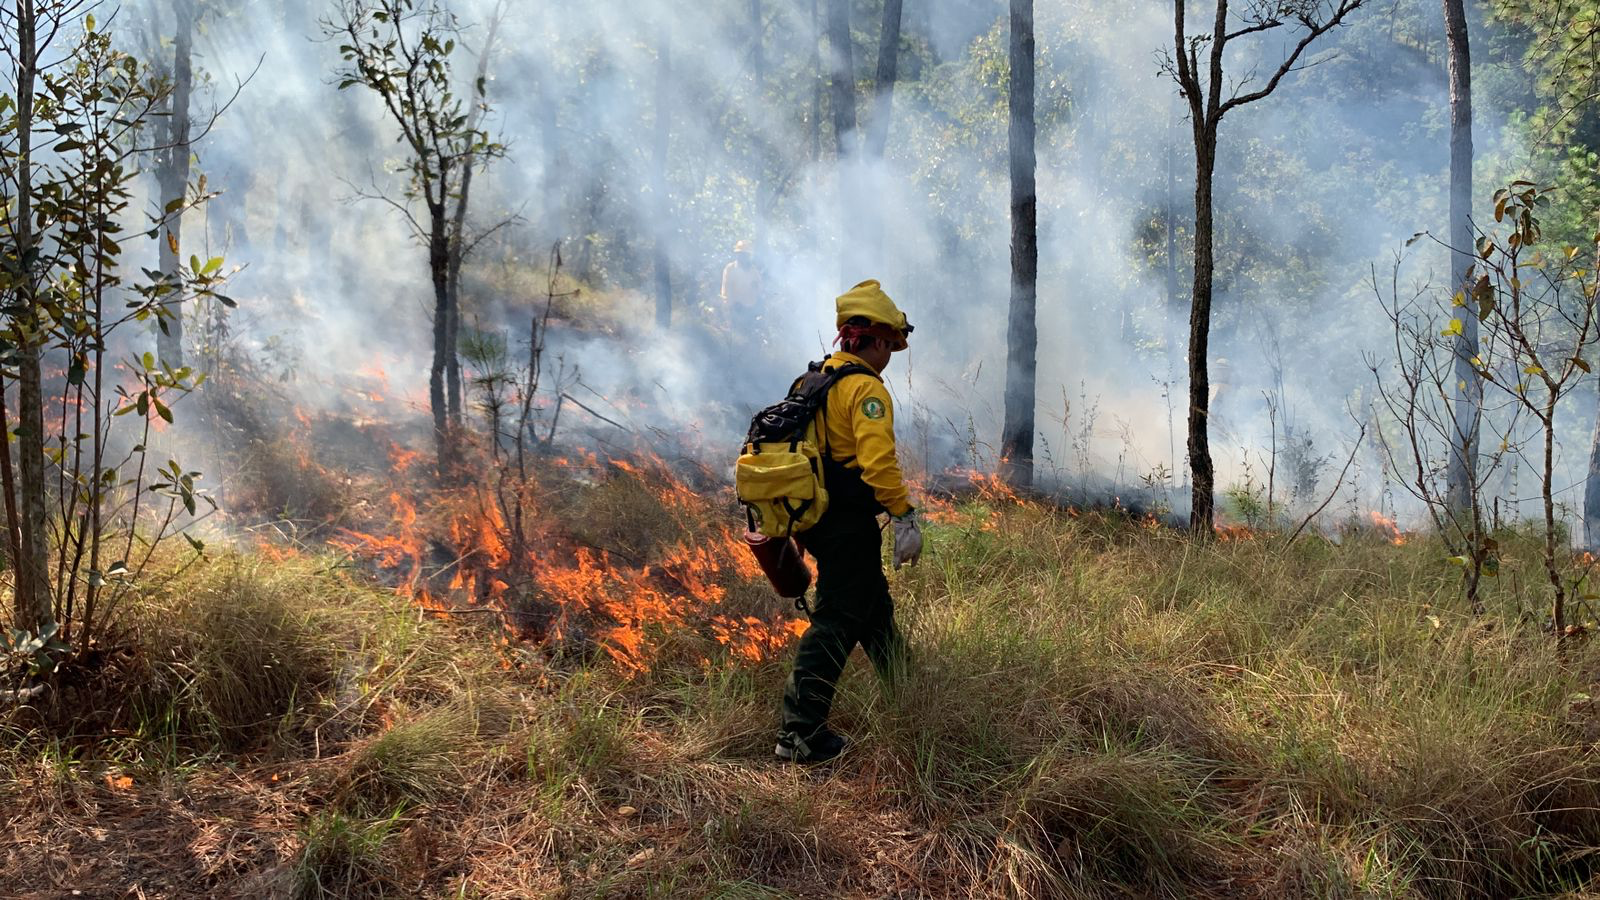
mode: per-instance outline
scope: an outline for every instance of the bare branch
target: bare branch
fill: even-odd
[[[1326,20],[1319,23],[1306,18],[1301,18],[1301,23],[1307,30],[1265,86],[1256,91],[1231,98],[1219,108],[1218,114],[1222,115],[1233,109],[1262,99],[1274,92],[1284,77],[1294,71],[1300,58],[1309,46],[1320,37],[1341,24],[1348,15],[1360,7],[1365,0],[1339,0],[1338,5]]]
[[[1307,526],[1329,506],[1342,488],[1346,476],[1358,453],[1366,434],[1368,426],[1366,421],[1352,415],[1359,427],[1357,436],[1352,445],[1350,453],[1340,473],[1332,490],[1320,505],[1304,518],[1284,542],[1283,546],[1288,548]]]

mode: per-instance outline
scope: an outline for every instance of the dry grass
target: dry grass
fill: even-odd
[[[1438,548],[1354,533],[1339,547],[1312,538],[1285,550],[1265,538],[1200,547],[1168,531],[1031,507],[970,505],[941,518],[923,565],[892,579],[914,657],[896,684],[880,684],[858,658],[844,680],[835,723],[858,743],[838,764],[810,771],[768,761],[785,660],[731,660],[695,636],[643,674],[548,658],[532,646],[499,651],[473,624],[432,621],[314,560],[278,566],[240,558],[217,560],[139,607],[134,624],[150,678],[122,725],[99,736],[16,733],[0,760],[9,815],[3,849],[21,895],[122,894],[137,886],[146,896],[795,897],[1488,897],[1577,895],[1590,884],[1592,847],[1600,843],[1600,712],[1586,699],[1600,657],[1584,643],[1560,657],[1541,625],[1537,567],[1514,538],[1484,620],[1466,615]],[[652,529],[701,528],[719,508],[708,500],[696,524],[637,478],[569,505],[609,515],[639,502]],[[651,535],[623,530],[594,537],[649,555]]]

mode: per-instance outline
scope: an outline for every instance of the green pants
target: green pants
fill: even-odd
[[[893,607],[881,560],[881,533],[874,515],[835,508],[799,540],[816,561],[818,576],[810,626],[799,642],[794,668],[784,690],[782,730],[808,738],[826,724],[839,678],[850,654],[859,643],[881,676],[890,677],[901,651],[901,638],[894,622]]]

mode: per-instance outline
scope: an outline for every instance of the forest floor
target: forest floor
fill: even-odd
[[[1579,896],[1592,887],[1600,835],[1600,707],[1591,699],[1600,653],[1581,635],[1560,654],[1547,630],[1532,542],[1504,535],[1505,559],[1482,618],[1467,615],[1442,549],[1425,538],[1354,526],[1338,540],[1240,531],[1210,546],[1116,512],[1076,513],[988,492],[934,509],[923,564],[890,576],[913,661],[893,687],[880,683],[858,653],[843,682],[834,724],[856,742],[840,761],[814,768],[780,765],[770,758],[787,647],[756,652],[706,630],[655,623],[630,654],[564,652],[507,637],[493,616],[423,610],[345,554],[254,548],[216,554],[126,608],[121,646],[92,679],[60,690],[54,705],[0,719],[0,894],[9,897],[1462,897]],[[634,501],[626,480],[587,483],[615,511]],[[760,595],[747,568],[718,570],[726,592]],[[728,497],[705,497],[706,519],[729,516]]]

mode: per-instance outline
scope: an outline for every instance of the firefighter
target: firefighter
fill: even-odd
[[[843,376],[829,391],[816,425],[826,433],[825,481],[830,505],[819,523],[796,536],[816,562],[818,578],[809,627],[800,640],[792,673],[785,687],[776,756],[795,762],[823,762],[839,755],[847,741],[826,726],[837,683],[849,654],[859,643],[881,676],[891,678],[901,653],[901,639],[894,622],[892,602],[881,559],[882,538],[877,516],[888,513],[894,533],[894,568],[917,563],[923,547],[920,527],[897,461],[892,400],[882,380],[865,372]],[[877,282],[869,279],[837,298],[838,351],[822,364],[827,371],[853,362],[881,374],[894,353],[905,349],[913,327]]]
[[[762,274],[754,259],[754,246],[750,240],[740,240],[733,247],[733,260],[726,265],[722,274],[720,297],[731,331],[736,332],[747,329],[758,324],[761,317]]]

